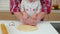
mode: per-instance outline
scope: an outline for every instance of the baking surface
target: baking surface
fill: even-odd
[[[38,30],[37,31],[25,32],[20,31],[16,29],[16,25],[17,26],[22,23],[18,22],[20,21],[0,21],[0,25],[1,23],[5,23],[6,26],[9,34],[58,34],[58,33],[49,22],[42,22],[38,23],[37,28],[38,26]],[[13,25],[10,24],[13,23]]]

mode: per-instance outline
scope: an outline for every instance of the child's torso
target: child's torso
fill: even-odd
[[[41,4],[40,1],[35,1],[36,2],[28,3],[27,1],[22,2],[24,3],[24,8],[25,10],[29,15],[31,15],[34,13],[38,10],[38,5],[40,4],[40,6],[41,6]],[[41,8],[41,7],[40,8]]]

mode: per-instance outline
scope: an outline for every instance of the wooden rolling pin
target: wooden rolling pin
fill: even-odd
[[[1,24],[2,34],[8,34],[5,24]]]
[[[1,23],[0,25],[0,31],[1,29]]]

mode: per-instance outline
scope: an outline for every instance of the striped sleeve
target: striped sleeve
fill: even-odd
[[[20,11],[20,7],[19,9],[18,4],[21,2],[18,0],[10,0],[10,10],[11,14],[15,14],[13,13],[16,12]]]
[[[51,11],[52,0],[43,0],[44,1],[41,1],[42,6],[42,10],[40,11],[45,12],[46,12],[48,15]]]

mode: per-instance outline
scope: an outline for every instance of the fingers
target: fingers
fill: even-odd
[[[37,24],[37,20],[31,18],[29,19],[31,23],[30,24],[30,25],[35,26]]]
[[[23,18],[22,20],[23,24],[34,26],[36,26],[37,22],[36,24],[36,20],[32,19],[33,18],[25,19]]]
[[[24,19],[23,24],[34,26],[37,24],[33,22],[28,20],[25,20]]]
[[[29,23],[28,20],[23,20],[23,24],[29,25],[27,24]]]
[[[36,23],[34,22],[32,23],[31,23],[28,25],[35,26],[36,26]]]
[[[28,18],[29,22],[28,20],[29,23],[28,24],[33,26],[37,25],[36,24],[35,20],[34,20],[30,18],[29,20]]]

